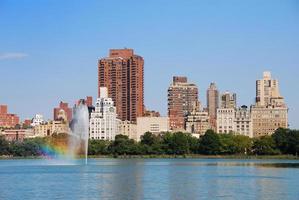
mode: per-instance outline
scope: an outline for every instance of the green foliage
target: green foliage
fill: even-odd
[[[202,154],[212,155],[216,155],[220,153],[221,153],[221,143],[219,135],[212,130],[208,130],[202,138],[201,137],[199,148],[199,152]]]
[[[110,142],[109,141],[101,140],[89,140],[88,150],[88,154],[91,155],[104,155],[109,154],[108,148],[110,144]]]
[[[114,155],[130,155],[139,154],[138,150],[140,150],[139,147],[137,147],[134,140],[128,138],[128,136],[124,135],[116,135],[115,140],[110,144],[108,148],[110,153],[111,153]]]
[[[199,139],[192,137],[192,135],[188,133],[177,132],[173,133],[167,132],[162,135],[156,135],[148,132],[143,135],[140,142],[137,142],[124,135],[117,135],[114,141],[94,140],[89,140],[88,155],[108,155],[112,154],[116,156],[119,155],[160,155],[164,154],[173,155],[198,154],[211,155],[227,155],[244,154],[265,155],[288,154],[298,155],[299,149],[299,131],[287,129],[279,129],[271,136],[265,136],[252,139],[246,136],[230,134],[216,134],[213,130],[209,130]],[[70,136],[66,134],[52,134],[54,135],[43,138],[26,139],[22,142],[8,142],[2,137],[0,137],[0,155],[9,156],[37,156],[41,155],[41,149],[45,144],[54,145],[67,145]]]
[[[297,130],[293,130],[280,128],[275,131],[275,132],[272,136],[278,149],[284,154],[290,154],[297,155],[299,151],[299,131]]]
[[[3,138],[5,137],[0,136],[0,155],[8,155],[9,153],[9,143]]]
[[[276,149],[275,141],[274,141],[273,137],[269,136],[262,136],[262,137],[254,139],[253,144],[253,153],[259,155],[276,155],[280,153],[278,149]]]

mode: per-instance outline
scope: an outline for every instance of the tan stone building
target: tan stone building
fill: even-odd
[[[168,117],[138,117],[137,120],[137,141],[139,141],[141,136],[145,133],[148,132],[150,132],[157,135],[163,132],[168,132],[169,130],[169,121]]]
[[[119,127],[120,133],[120,134],[128,136],[131,139],[133,139],[137,141],[138,137],[137,139],[137,124],[135,123],[133,123],[129,121],[121,121],[120,124],[120,129]]]
[[[286,107],[276,107],[266,106],[268,107],[262,106],[253,106],[251,107],[251,111],[253,126],[253,136],[256,137],[273,134],[278,128],[287,128],[288,126],[288,108]]]
[[[279,85],[278,80],[272,79],[270,72],[263,72],[263,79],[256,81],[256,104],[251,107],[251,112],[253,124],[253,137],[257,137],[265,135],[270,135],[274,133],[276,129],[281,128],[288,128],[288,109],[284,101],[284,99],[280,94],[279,89]]]
[[[237,98],[236,93],[231,93],[227,91],[222,94],[221,95],[221,108],[236,108],[237,106]]]
[[[211,129],[210,120],[210,118],[208,112],[202,111],[193,111],[187,116],[186,121],[186,131],[190,133],[195,137],[199,138],[200,136],[205,134],[205,132],[209,129]]]
[[[69,133],[69,125],[67,122],[63,121],[49,121],[51,122],[42,123],[44,124],[36,125],[34,128],[34,136],[37,137],[43,137],[50,136],[55,133],[57,134],[64,133]]]
[[[256,81],[256,105],[259,106],[276,106],[280,107],[281,106],[285,106],[284,102],[284,98],[280,95],[279,88],[279,84],[278,80],[274,79],[272,79],[271,74],[272,73],[267,71],[263,73],[263,79],[259,80]]]

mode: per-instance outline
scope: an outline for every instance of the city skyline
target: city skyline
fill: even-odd
[[[186,17],[176,16],[173,14],[181,4],[177,2],[167,8],[162,2],[162,7],[166,9],[164,14],[158,14],[151,19],[149,9],[153,8],[153,4],[149,3],[148,9],[136,3],[140,15],[146,16],[145,25],[154,25],[154,32],[162,35],[153,37],[148,41],[144,40],[148,35],[143,32],[149,29],[145,27],[135,33],[126,31],[124,38],[116,39],[115,29],[110,27],[107,31],[103,31],[109,21],[119,25],[127,19],[131,22],[139,22],[130,15],[118,22],[117,16],[106,12],[101,15],[95,13],[102,7],[109,7],[109,3],[100,4],[93,2],[94,7],[89,16],[86,10],[81,18],[74,13],[83,2],[74,4],[69,15],[77,19],[78,24],[89,29],[81,34],[71,34],[63,29],[59,31],[54,29],[69,23],[69,28],[77,25],[67,18],[55,25],[57,17],[41,17],[49,25],[44,25],[45,31],[39,29],[38,35],[27,35],[37,28],[33,27],[43,21],[31,18],[40,13],[36,7],[50,15],[53,11],[45,6],[50,4],[50,8],[56,8],[58,3],[36,4],[33,14],[24,13],[21,3],[14,7],[14,3],[4,2],[0,4],[4,11],[0,20],[1,26],[8,27],[1,32],[0,65],[3,75],[0,88],[2,93],[0,100],[0,104],[7,104],[11,113],[17,113],[22,119],[31,118],[37,113],[41,113],[47,118],[52,118],[52,109],[61,101],[68,102],[71,107],[77,99],[89,96],[97,97],[97,59],[105,57],[108,49],[126,47],[134,49],[136,53],[144,58],[145,82],[145,105],[148,109],[160,111],[164,117],[167,113],[167,89],[173,76],[187,76],[189,81],[196,84],[199,88],[199,99],[206,107],[206,91],[211,81],[216,83],[218,88],[221,93],[227,90],[237,93],[239,106],[254,104],[255,92],[255,81],[261,78],[263,71],[271,71],[274,78],[280,80],[280,91],[289,108],[289,122],[292,128],[299,128],[299,122],[296,115],[299,111],[297,78],[299,61],[297,57],[299,32],[298,25],[298,13],[290,8],[297,4],[290,0],[285,3],[273,2],[270,7],[265,7],[266,3],[260,3],[262,8],[252,7],[253,3],[236,3],[242,8],[249,5],[249,12],[239,13],[233,6],[218,2],[214,4],[192,2],[184,4],[182,12],[192,11]],[[175,27],[173,22],[167,25],[178,33],[173,35],[161,25],[170,21],[166,14],[175,17],[181,22],[181,27]],[[269,15],[262,16],[257,28],[252,22],[255,18],[248,15],[250,11],[255,11],[258,17],[263,7]],[[207,13],[195,14],[204,8],[220,11],[220,15],[213,16]],[[194,24],[204,27],[203,31],[193,26],[189,19],[195,19]],[[74,41],[78,41],[80,47],[84,51],[75,50]],[[87,19],[96,17],[95,24],[87,23]],[[208,34],[217,30],[221,32],[208,38]],[[221,27],[221,15],[225,17],[226,21]],[[233,29],[237,27],[241,28],[235,30],[233,34],[225,28]],[[15,32],[24,28],[22,36]],[[93,39],[83,39],[90,33]],[[27,39],[31,39],[32,45],[30,49]],[[12,84],[8,84],[11,77],[15,78]],[[29,18],[33,20],[32,24],[26,23]],[[240,15],[240,19],[233,19],[235,15]],[[46,48],[41,50],[41,41]],[[190,27],[190,33],[183,30]],[[92,6],[84,5],[85,10]],[[104,40],[108,35],[111,41]],[[230,8],[232,17],[226,9]],[[239,24],[246,22],[247,27]],[[186,36],[182,40],[180,34]],[[159,39],[160,45],[154,41]],[[60,6],[58,12],[63,12]],[[12,15],[12,11],[19,14]],[[250,30],[249,34],[243,33]],[[25,17],[20,19],[21,14]],[[1,20],[6,17],[7,21]],[[206,20],[201,21],[202,17]],[[71,38],[66,39],[67,35]]]

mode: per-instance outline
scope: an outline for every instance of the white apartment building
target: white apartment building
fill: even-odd
[[[234,121],[235,133],[238,134],[250,137],[252,138],[253,136],[253,126],[252,120],[251,113],[249,109],[247,109],[247,106],[242,106],[242,107],[237,109],[235,112],[235,117]]]
[[[95,110],[91,113],[90,122],[89,138],[92,139],[110,140],[114,140],[116,135],[121,133],[120,132],[119,127],[120,121],[121,120],[117,119],[116,108],[114,105],[114,103],[111,98],[108,98],[107,89],[106,87],[101,87],[100,90],[100,96],[97,100],[95,106]]]
[[[33,127],[41,124],[44,123],[43,115],[39,114],[36,114],[34,118],[32,120],[31,126]]]
[[[217,133],[223,134],[228,133],[233,133],[235,130],[234,124],[235,120],[235,108],[219,108],[221,109],[217,109]]]

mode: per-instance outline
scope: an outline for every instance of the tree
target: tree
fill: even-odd
[[[108,151],[109,143],[110,145],[109,141],[101,140],[89,140],[88,151],[88,155],[104,155],[109,153]]]
[[[8,155],[9,153],[9,144],[2,135],[1,137],[0,135],[0,155]]]
[[[275,132],[272,136],[272,137],[274,140],[276,145],[280,151],[284,154],[290,154],[297,155],[299,151],[299,131],[295,130],[285,129],[280,128],[275,131]]]
[[[277,148],[276,150],[276,145],[274,139],[270,136],[263,136],[259,138],[255,138],[253,144],[253,153],[257,154],[258,155],[274,155],[279,154],[279,150]]]
[[[128,136],[124,135],[116,135],[115,140],[110,144],[108,148],[111,153],[115,155],[128,155],[139,154],[141,153],[137,151],[140,150],[139,147],[136,147],[136,144],[134,140],[128,138]]]
[[[221,144],[219,136],[212,130],[207,130],[207,131],[204,136],[203,135],[200,141],[200,147],[199,152],[203,154],[214,155],[219,154],[221,151]]]
[[[146,154],[161,154],[163,152],[162,147],[161,139],[160,136],[157,136],[153,134],[150,132],[146,132],[142,137],[141,135],[140,148],[141,148],[140,151]]]

